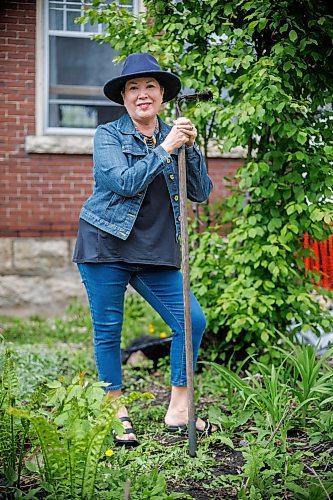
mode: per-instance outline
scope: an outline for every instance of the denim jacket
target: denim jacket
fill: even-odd
[[[178,149],[170,155],[159,145],[152,152],[148,151],[146,143],[140,138],[130,117],[127,113],[116,121],[99,126],[96,130],[94,141],[94,192],[84,204],[80,214],[81,218],[103,230],[126,241],[130,233],[137,217],[148,186],[157,175],[163,172],[167,185],[172,205],[176,230],[176,239],[180,238],[179,180],[178,173]],[[186,150],[187,182],[187,191],[189,199],[196,202],[201,202],[207,199],[212,188],[212,183],[207,173],[206,165],[198,146]],[[159,118],[160,141],[161,143],[172,129]]]

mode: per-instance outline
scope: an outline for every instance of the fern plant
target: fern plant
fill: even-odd
[[[18,422],[8,411],[8,407],[16,407],[19,396],[19,384],[15,369],[11,350],[6,349],[4,353],[3,370],[1,377],[0,396],[0,454],[4,477],[7,481],[9,486],[15,485],[19,488],[23,459],[24,449],[29,427],[29,423],[25,421]]]
[[[102,387],[103,383],[86,384],[82,375],[75,378],[69,386],[65,387],[62,383],[57,381],[48,384],[50,391],[46,404],[53,408],[50,412],[44,410],[38,414],[15,408],[9,410],[10,415],[18,418],[25,419],[31,423],[37,435],[42,457],[42,464],[40,464],[40,472],[44,481],[43,485],[50,493],[49,498],[89,499],[94,498],[95,485],[99,462],[102,456],[103,445],[113,429],[120,435],[124,430],[116,414],[118,408],[124,404],[129,404],[142,397],[150,398],[150,394],[133,393],[127,398],[122,397],[115,401],[108,400]],[[38,448],[36,452],[38,457]]]

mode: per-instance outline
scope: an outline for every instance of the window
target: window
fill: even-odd
[[[82,15],[83,9],[83,0],[45,0],[44,6],[45,46],[45,57],[44,62],[46,87],[45,92],[44,120],[46,133],[91,134],[99,124],[114,120],[123,114],[125,108],[108,100],[103,93],[103,85],[110,79],[120,74],[121,67],[112,63],[115,53],[107,43],[101,44],[91,39],[91,36],[102,31],[103,25],[75,24],[74,20]],[[129,0],[123,7],[133,10],[137,10],[136,0]]]

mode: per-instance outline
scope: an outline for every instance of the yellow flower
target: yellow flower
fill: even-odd
[[[110,457],[114,454],[114,451],[112,449],[108,449],[107,451],[106,449],[105,456]]]
[[[164,339],[165,338],[167,337],[167,333],[163,332],[160,333],[160,338]]]
[[[148,326],[148,330],[150,333],[154,333],[155,329],[154,325],[150,323]]]

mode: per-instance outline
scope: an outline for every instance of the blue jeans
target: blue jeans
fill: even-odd
[[[173,332],[170,357],[171,361],[171,386],[186,386],[186,367],[182,276],[180,271],[171,269],[136,265],[124,263],[86,263],[78,265],[82,280],[86,288],[93,322],[95,356],[99,379],[110,384],[105,390],[116,390],[122,388],[121,356],[120,343],[123,318],[124,294],[129,283],[159,314],[170,327]],[[199,304],[191,292],[191,305],[193,352],[193,362],[195,367],[199,348],[206,324],[206,320]]]

